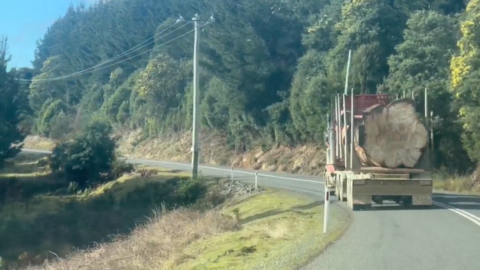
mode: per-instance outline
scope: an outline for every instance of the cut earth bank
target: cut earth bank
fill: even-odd
[[[240,153],[226,147],[227,143],[224,137],[217,134],[201,134],[201,163],[211,165],[225,165],[248,169],[294,173],[320,176],[324,169],[325,153],[324,148],[313,144],[290,147],[275,145],[271,148],[259,147]],[[191,159],[191,134],[187,133],[168,137],[142,140],[140,132],[128,132],[117,136],[119,150],[124,156],[132,158],[140,158],[189,163]],[[471,194],[480,194],[480,173],[477,169],[472,175],[462,176],[452,176],[439,173],[435,174],[434,190]],[[51,150],[55,143],[48,139],[36,136],[30,136],[25,139],[25,148],[44,150]]]
[[[200,139],[201,154],[200,161],[203,164],[214,165],[224,165],[233,166],[237,168],[295,173],[306,175],[319,175],[323,172],[325,159],[325,153],[324,149],[314,144],[310,144],[294,147],[288,147],[277,145],[266,147],[259,146],[247,151],[242,152],[238,152],[229,148],[225,137],[217,134],[208,133],[210,134],[201,134]],[[168,137],[160,138],[143,139],[140,131],[133,131],[116,135],[118,142],[118,149],[125,157],[161,160],[168,161],[189,163],[191,159],[191,134],[187,133],[174,135]],[[54,147],[54,142],[48,139],[36,136],[30,136],[25,139],[25,148],[43,150],[50,150]]]

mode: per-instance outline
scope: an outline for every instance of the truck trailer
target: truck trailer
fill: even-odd
[[[424,116],[418,112],[414,99],[406,98],[391,100],[392,96],[384,94],[358,95],[336,95],[332,100],[331,112],[328,117],[327,131],[325,135],[325,142],[327,146],[324,179],[329,192],[336,195],[339,200],[346,201],[348,206],[354,210],[372,207],[372,202],[376,204],[382,204],[388,200],[406,206],[431,206],[433,189],[431,152],[433,141],[431,126],[431,115],[428,111],[427,90],[425,90]]]

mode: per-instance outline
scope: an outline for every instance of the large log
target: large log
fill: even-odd
[[[361,161],[369,165],[391,168],[397,168],[402,166],[412,168],[416,165],[428,143],[428,134],[426,128],[418,118],[416,113],[414,100],[409,99],[402,99],[393,102],[386,106],[378,105],[373,106],[365,111],[363,116],[364,126],[363,136],[364,136],[364,145],[356,145],[355,149]]]

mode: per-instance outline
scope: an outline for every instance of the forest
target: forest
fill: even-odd
[[[428,89],[431,109],[434,113],[435,164],[437,168],[452,173],[464,173],[474,168],[480,157],[480,101],[477,86],[480,80],[480,0],[241,0],[132,0],[100,1],[92,5],[80,4],[71,6],[63,17],[54,22],[37,45],[33,67],[11,71],[10,76],[16,77],[25,109],[23,122],[37,134],[59,140],[76,131],[97,116],[105,117],[116,130],[142,130],[145,138],[185,132],[191,129],[192,113],[192,82],[193,26],[191,19],[196,12],[205,21],[213,14],[216,21],[202,27],[199,56],[202,130],[225,134],[230,147],[242,152],[260,144],[298,145],[308,143],[323,143],[327,112],[332,94],[343,92],[349,50],[353,51],[349,85],[356,94],[389,93],[396,96],[406,93],[422,102],[424,89]],[[180,14],[186,19],[182,22],[176,22]]]

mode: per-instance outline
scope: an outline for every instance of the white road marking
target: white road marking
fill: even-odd
[[[468,195],[464,195],[446,194],[436,194],[431,197],[436,198],[452,199],[465,198],[472,198],[476,199],[480,198],[478,196]]]
[[[325,182],[321,181],[307,180],[294,178],[277,176],[265,174],[260,174],[259,172],[258,176],[268,177],[281,179],[293,181],[306,182],[322,184]],[[185,166],[190,166],[192,165],[188,164],[173,162],[169,162],[153,160],[137,159],[131,159],[133,162],[134,160],[141,161],[147,161],[161,163],[178,165]],[[199,167],[202,168],[220,171],[231,172],[231,169],[226,169],[200,165]],[[235,173],[240,173],[249,175],[253,175],[255,174],[251,172],[239,171],[234,170]]]
[[[480,217],[478,217],[468,212],[449,205],[445,204],[435,201],[433,201],[433,204],[440,207],[444,208],[453,212],[471,221],[475,224],[479,226],[480,226]]]
[[[480,203],[478,202],[449,202],[449,205],[471,205],[480,206]]]

